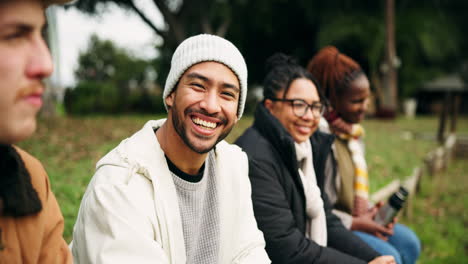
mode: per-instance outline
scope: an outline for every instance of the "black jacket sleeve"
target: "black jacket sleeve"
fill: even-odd
[[[285,193],[278,176],[281,172],[281,168],[272,162],[273,159],[266,159],[262,160],[249,160],[249,174],[252,186],[252,196],[255,215],[259,228],[264,232],[266,243],[266,249],[273,263],[296,263],[300,264],[305,263],[318,263],[316,264],[335,263],[362,264],[367,262],[341,252],[333,248],[320,246],[313,241],[306,238],[303,232],[297,228],[294,218]],[[334,222],[331,226],[333,235],[328,239],[340,239],[341,236],[346,238],[346,235],[337,234],[339,229],[338,224]],[[355,253],[355,249],[351,250],[352,244],[344,249],[349,249],[349,253]],[[350,236],[353,235],[346,229],[342,231]],[[335,246],[337,242],[333,241],[328,242]]]
[[[330,202],[326,193],[322,189],[322,198],[324,203],[324,207],[326,216],[327,226],[328,242],[328,246],[336,249],[340,251],[354,256],[369,262],[373,259],[379,256],[379,254],[358,237],[346,228],[338,217],[332,213],[332,207]]]

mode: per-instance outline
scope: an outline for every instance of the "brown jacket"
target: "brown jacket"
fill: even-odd
[[[51,190],[48,177],[43,167],[39,161],[24,151],[15,147],[31,177],[31,182],[33,187],[36,191],[41,202],[42,208],[39,212],[25,216],[17,217],[3,215],[0,210],[0,264],[33,263],[72,263],[72,257],[67,245],[62,236],[64,225],[63,217],[55,197]]]

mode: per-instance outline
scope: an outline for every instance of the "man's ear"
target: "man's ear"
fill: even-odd
[[[175,98],[175,91],[173,91],[165,98],[165,102],[168,108],[171,108],[174,102]]]

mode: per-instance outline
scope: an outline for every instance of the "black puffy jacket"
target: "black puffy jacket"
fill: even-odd
[[[343,226],[341,222],[331,211],[331,207],[326,194],[322,191],[327,224],[328,242],[328,247],[323,247],[305,237],[306,224],[305,197],[299,174],[293,139],[281,124],[263,105],[259,104],[256,109],[254,124],[234,143],[243,148],[249,158],[249,175],[252,187],[252,196],[255,216],[259,227],[263,232],[266,240],[266,250],[273,263],[283,264],[288,263],[366,263],[380,255]],[[323,191],[325,162],[330,152],[334,136],[316,131],[310,139],[313,151],[313,161],[319,187]]]

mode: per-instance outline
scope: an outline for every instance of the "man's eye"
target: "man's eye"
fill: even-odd
[[[14,42],[29,38],[32,33],[32,29],[28,27],[19,27],[7,32],[4,32],[7,34],[3,34],[1,38],[4,40],[9,41],[14,41]]]
[[[222,92],[222,94],[230,97],[235,98],[235,94],[231,92]]]
[[[204,86],[198,83],[192,83],[189,85],[194,86],[198,88],[204,88]]]
[[[16,31],[15,32],[8,34],[3,37],[6,40],[13,40],[18,39],[23,36],[22,32]]]

